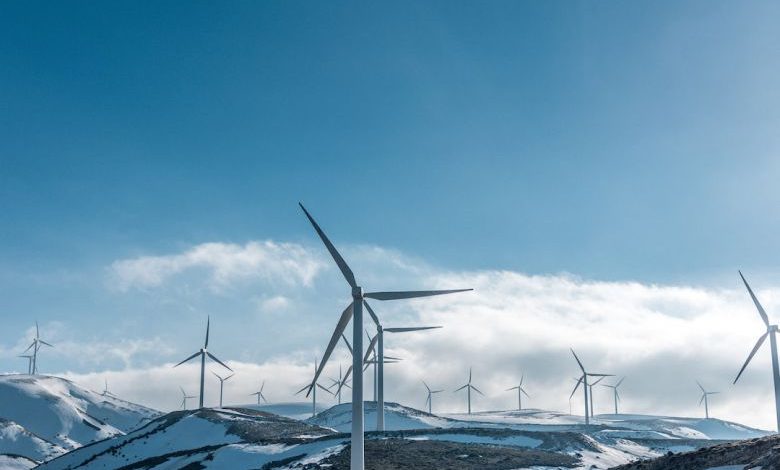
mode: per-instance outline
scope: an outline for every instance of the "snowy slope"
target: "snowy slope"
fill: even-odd
[[[160,414],[156,411],[109,396],[104,396],[82,388],[67,380],[55,377],[22,375],[2,375],[0,379],[0,454],[23,456],[38,462],[48,459],[91,442],[124,433]]]
[[[292,402],[286,403],[263,404],[259,405],[254,404],[244,405],[236,405],[235,408],[251,409],[270,413],[298,420],[306,420],[312,416],[312,404],[304,402]],[[317,413],[327,410],[329,406],[323,405],[318,403],[316,409]]]
[[[389,431],[446,427],[458,426],[458,422],[394,403],[385,402],[385,429]],[[308,423],[333,429],[340,432],[351,432],[351,403],[340,404],[336,405],[305,421]],[[376,430],[376,402],[364,402],[364,425],[366,430]]]
[[[63,469],[114,469],[133,464],[135,468],[156,469],[178,469],[190,465],[194,468],[231,469],[257,469],[268,463],[289,460],[300,461],[312,458],[316,460],[343,447],[344,437],[333,436],[331,431],[287,418],[252,410],[233,408],[178,411],[167,414],[126,435],[118,436],[83,447],[45,463],[39,468],[43,470]]]

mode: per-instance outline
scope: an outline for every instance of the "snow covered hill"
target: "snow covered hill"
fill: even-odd
[[[256,410],[270,413],[298,420],[306,420],[312,416],[312,404],[305,402],[291,402],[287,403],[279,403],[255,405],[236,405],[230,407]],[[316,409],[317,413],[327,410],[329,406],[323,405],[318,403]]]
[[[40,465],[40,470],[73,469],[116,469],[132,465],[132,468],[155,469],[209,468],[216,469],[258,469],[275,462],[280,467],[318,460],[343,448],[345,436],[335,436],[332,431],[291,419],[254,410],[231,408],[180,411],[169,413],[126,435],[118,436],[88,445]]]
[[[15,465],[28,465],[14,467],[7,463],[1,468],[30,468],[25,458],[35,462],[44,461],[91,442],[127,432],[159,415],[156,411],[110,396],[105,396],[82,388],[67,380],[55,377],[22,375],[2,375],[0,379],[0,451],[6,462],[17,461]]]
[[[385,402],[385,429],[390,431],[414,429],[422,429],[444,427],[452,427],[458,425],[456,421],[430,414],[392,402]],[[340,404],[336,405],[306,420],[308,423],[332,429],[341,432],[351,432],[351,403]],[[364,425],[366,430],[376,430],[376,402],[368,402],[364,403]]]

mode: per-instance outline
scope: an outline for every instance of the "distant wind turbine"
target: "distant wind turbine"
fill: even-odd
[[[433,394],[440,393],[444,391],[445,390],[431,390],[430,388],[424,380],[423,383],[426,388],[427,392],[426,406],[427,405],[428,406],[428,410],[429,414],[432,414],[432,398]]]
[[[338,404],[341,404],[341,398],[342,400],[341,391],[344,386],[351,388],[350,386],[346,384],[346,378],[342,374],[342,367],[339,363],[339,376],[338,380],[331,378],[332,383],[329,389],[335,387],[337,388],[334,394],[338,399]]]
[[[472,376],[472,370],[470,367],[469,372],[469,378],[467,383],[461,387],[455,390],[454,392],[457,392],[463,389],[467,389],[468,413],[471,414],[471,390],[473,390],[480,394],[484,396],[482,392],[472,385],[471,386]]]
[[[376,338],[378,339],[377,343],[378,357],[377,361],[378,365],[378,371],[375,375],[376,379],[377,396],[375,399],[377,402],[377,431],[384,431],[384,357],[384,333],[403,333],[443,328],[439,326],[405,327],[398,327],[384,328],[380,322],[378,317],[368,303],[364,299],[363,303],[375,324],[377,329]]]
[[[594,396],[593,387],[595,386],[604,379],[603,375],[593,382],[588,384],[589,389],[590,407],[590,412],[591,416],[595,416],[594,409]]]
[[[32,375],[37,374],[37,358],[38,352],[42,345],[53,347],[53,345],[41,339],[39,330],[38,321],[35,322],[36,332],[35,337],[30,345],[23,353],[25,353],[31,349],[32,349]]]
[[[201,349],[174,366],[177,367],[182,364],[189,361],[194,358],[200,355],[201,361],[200,385],[199,408],[203,408],[204,398],[205,367],[205,360],[207,356],[232,372],[234,371],[210,352],[208,350],[210,323],[210,318],[207,316],[207,328],[204,345]]]
[[[182,410],[186,410],[187,408],[187,400],[191,398],[195,398],[195,396],[191,396],[186,394],[186,393],[182,387],[180,387],[180,389],[182,393],[182,400],[181,404]]]
[[[224,382],[225,382],[235,375],[236,374],[230,374],[229,376],[223,377],[213,372],[212,373],[213,375],[219,379],[220,385],[219,407],[222,408],[223,406],[223,392]]]
[[[311,382],[313,383],[308,384],[296,392],[296,395],[306,391],[306,396],[312,395],[312,417],[316,416],[316,399],[317,387],[323,390],[327,393],[332,393],[331,391],[320,384],[315,382]],[[315,358],[314,366],[315,376],[320,369],[321,371],[321,364],[319,368],[318,367],[317,359]],[[363,374],[355,374],[358,376]]]
[[[529,399],[530,397],[523,388],[522,386],[524,379],[524,374],[521,374],[521,378],[519,384],[516,386],[508,389],[505,391],[517,390],[518,392],[518,411],[522,411],[522,394],[525,394]]]
[[[376,299],[381,301],[407,299],[460,292],[464,290],[382,292],[364,293],[362,287],[357,284],[354,274],[341,255],[305,207],[299,203],[301,208],[336,263],[351,289],[352,302],[342,313],[332,336],[323,356],[322,361],[315,375],[309,388],[309,393],[316,389],[317,380],[351,318],[353,326],[353,352],[352,356],[354,373],[352,395],[352,419],[350,470],[364,470],[364,413],[363,390],[363,374],[358,372],[363,371],[363,337],[363,314],[362,309],[366,298]]]
[[[699,403],[700,407],[703,401],[704,402],[705,408],[705,418],[709,419],[708,404],[708,396],[711,395],[717,394],[720,392],[710,392],[706,391],[702,385],[697,381],[696,380],[697,385],[698,385],[702,392],[702,396]]]
[[[572,392],[572,397],[582,382],[584,393],[585,423],[587,426],[590,422],[589,395],[588,377],[604,377],[613,376],[610,374],[602,374],[588,373],[572,348],[571,351],[583,375],[577,380],[577,384]]]
[[[776,335],[778,331],[778,326],[771,324],[767,314],[740,271],[739,272],[740,276],[751,297],[766,328],[766,332],[760,337],[734,380],[734,385],[738,381],[743,372],[765,340],[768,335],[770,339],[770,349],[771,353],[776,413],[776,423],[778,432],[780,432],[780,366],[778,363],[778,356]]]
[[[267,401],[262,392],[263,392],[265,381],[263,381],[260,388],[257,392],[250,394],[250,396],[257,396],[257,405],[261,405],[260,401],[262,398],[263,402],[267,403]]]
[[[618,403],[620,400],[618,389],[622,383],[625,378],[626,377],[622,377],[615,385],[602,384],[603,387],[611,388],[613,391],[614,407],[615,411],[615,415],[619,414],[618,411]]]

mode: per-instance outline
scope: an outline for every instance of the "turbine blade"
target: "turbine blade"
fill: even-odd
[[[38,342],[42,344],[46,345],[50,347],[53,347],[53,345],[45,341],[39,339]]]
[[[574,351],[571,349],[572,354],[573,354],[575,359],[577,362],[583,373],[584,374],[586,373],[583,365]]]
[[[605,376],[601,376],[600,378],[595,381],[591,384],[588,385],[591,386],[591,387],[596,385],[601,381],[603,380]]]
[[[212,371],[212,374],[217,377],[220,381],[221,381],[225,380],[219,375]]]
[[[306,390],[310,390],[312,388],[312,384],[308,384],[303,387],[303,388],[296,392],[295,391],[295,395],[297,395]],[[309,392],[308,391],[306,395],[308,396]]]
[[[769,320],[767,314],[744,277],[740,270],[739,272],[740,276],[750,295],[763,321],[767,327],[770,326]]]
[[[425,381],[423,381],[423,383],[429,393],[431,390]]]
[[[260,391],[259,395],[263,400],[266,404],[267,402],[267,400],[261,392]]]
[[[470,384],[472,380],[472,369],[470,366],[469,373],[469,377],[468,384]]]
[[[211,317],[207,316],[207,329],[205,338],[204,349],[208,347],[209,338],[210,322],[210,318]]]
[[[208,357],[217,362],[224,367],[231,371],[233,371],[230,367],[225,364],[210,352],[206,352],[206,353],[208,356]]]
[[[227,377],[222,380],[225,381],[226,381],[233,377],[236,374],[234,373],[232,374]]]
[[[363,300],[363,304],[366,308],[369,314],[376,325],[377,327],[381,327],[379,320],[377,316],[373,310],[365,300]]]
[[[385,328],[384,331],[387,332],[394,333],[407,332],[427,330],[434,329],[443,328],[440,326],[433,326],[429,327],[411,327],[389,328]]]
[[[511,388],[505,390],[505,391],[509,391],[518,389],[519,387],[520,386],[516,386]]]
[[[364,362],[367,362],[370,355],[372,351],[373,351],[378,340],[378,334],[371,339],[363,359]]]
[[[700,384],[698,380],[696,380],[696,382],[699,387],[702,391],[704,393],[706,393],[706,391],[702,385]]]
[[[197,352],[195,353],[179,363],[172,367],[177,367],[182,364],[196,357],[200,354],[202,354],[199,352]]]
[[[526,397],[531,398],[523,388],[520,388],[520,390]]]
[[[474,290],[470,288],[468,289],[442,290],[422,291],[407,291],[385,292],[376,292],[364,294],[364,297],[370,298],[382,301],[406,299],[440,295],[462,292]]]
[[[580,377],[577,381],[577,383],[574,388],[570,396],[570,400],[573,397],[579,387],[582,382],[582,377]]]
[[[23,353],[26,352],[32,348],[35,344],[35,342],[31,343],[23,352]]]
[[[264,388],[265,380],[264,380],[261,385],[260,393],[261,392],[265,389]]]
[[[445,390],[435,390],[430,392],[433,394],[438,393],[444,392],[443,391]]]
[[[354,303],[350,303],[348,307],[343,311],[328,345],[316,371],[312,381],[312,385],[316,383],[328,360],[344,331],[352,316]],[[308,397],[311,391],[311,388],[306,395]]]
[[[700,406],[704,400],[704,399],[706,395],[706,394],[707,393],[703,394],[700,400],[699,405]]]
[[[351,355],[353,352],[351,345],[344,334],[343,335],[343,332],[341,336],[347,347]]]
[[[469,384],[467,384],[463,386],[453,391],[455,392],[459,391],[469,386]]]
[[[740,370],[733,383],[736,384],[736,383],[751,360],[758,350],[762,345],[769,333],[770,332],[766,332],[760,337],[752,350],[749,355],[746,361]]]
[[[620,379],[614,387],[616,388],[620,386],[625,378],[626,377],[624,377]]]
[[[479,393],[479,394],[484,396],[484,395],[480,390],[473,386],[470,387],[475,391]]]
[[[591,373],[586,374],[589,376],[602,377],[612,377],[615,375],[613,374],[603,374]]]
[[[325,387],[320,384],[317,384],[318,387],[328,393],[332,395],[333,393],[332,391]]]
[[[330,253],[345,278],[351,287],[355,288],[357,285],[353,273],[345,261],[340,254],[314,219],[302,204],[299,201],[299,205],[305,214]]]

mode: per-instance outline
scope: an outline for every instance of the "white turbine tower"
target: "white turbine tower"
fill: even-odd
[[[577,383],[570,397],[572,397],[581,383],[584,384],[583,391],[584,389],[585,424],[588,425],[590,422],[589,396],[588,377],[604,377],[613,376],[610,374],[602,374],[588,373],[572,348],[571,351],[583,375],[577,380]]]
[[[591,417],[595,416],[594,409],[594,397],[595,395],[593,391],[593,387],[600,383],[604,378],[603,375],[593,382],[588,384],[589,389],[590,405],[590,413]]]
[[[614,407],[615,411],[615,415],[619,414],[618,411],[618,403],[620,400],[618,389],[622,383],[625,378],[626,377],[622,377],[615,385],[610,385],[602,384],[603,387],[611,388],[613,391]]]
[[[376,337],[378,338],[377,344],[378,356],[377,362],[378,366],[378,373],[375,375],[377,394],[375,401],[377,401],[377,431],[384,431],[384,341],[384,333],[400,333],[420,331],[441,328],[441,326],[409,327],[404,327],[384,328],[380,322],[378,317],[368,303],[364,299],[364,304],[368,312],[375,324],[377,329]]]
[[[265,381],[263,381],[260,388],[257,392],[250,394],[250,396],[256,396],[257,398],[257,405],[261,405],[260,401],[262,398],[263,402],[267,403],[267,401],[262,392],[263,392]]]
[[[186,393],[182,387],[180,387],[180,388],[182,395],[182,400],[181,404],[182,410],[186,410],[187,400],[191,398],[195,398],[195,396],[191,396],[186,394]]]
[[[708,396],[711,395],[717,394],[720,392],[710,392],[706,391],[702,385],[697,381],[696,380],[697,385],[698,385],[702,392],[702,396],[699,403],[700,407],[703,401],[704,402],[705,408],[705,418],[709,420],[708,403]]]
[[[473,390],[480,394],[484,396],[482,392],[472,385],[471,386],[472,376],[472,370],[470,367],[469,372],[469,378],[467,384],[466,384],[459,388],[453,392],[457,392],[463,389],[467,389],[468,414],[471,415],[471,390]]]
[[[506,390],[507,391],[517,390],[518,392],[518,411],[522,411],[522,394],[525,394],[530,400],[530,397],[523,388],[522,386],[524,379],[524,374],[521,374],[521,378],[519,384]]]
[[[301,208],[331,255],[351,289],[352,301],[341,315],[334,332],[323,356],[322,361],[309,388],[309,393],[316,389],[317,380],[351,318],[353,325],[353,362],[352,367],[355,372],[353,377],[352,404],[351,460],[350,465],[351,470],[364,470],[364,415],[363,392],[363,373],[356,373],[363,370],[363,358],[361,353],[363,349],[363,314],[362,310],[364,299],[368,298],[383,301],[415,298],[452,293],[471,289],[428,291],[381,292],[364,293],[362,287],[358,285],[353,272],[308,211],[299,203]]]
[[[734,382],[735,385],[741,375],[768,335],[770,339],[770,347],[772,363],[773,378],[776,410],[776,424],[779,433],[780,431],[780,366],[778,363],[778,359],[776,335],[778,331],[778,326],[770,324],[767,314],[740,271],[739,273],[762,319],[766,327],[766,331],[758,340],[743,366],[740,370]]]
[[[445,390],[431,390],[430,388],[424,380],[423,383],[425,385],[427,392],[426,404],[428,408],[428,413],[432,415],[432,398],[433,394],[440,393],[444,391]]]
[[[220,384],[220,390],[219,407],[222,408],[223,406],[223,394],[224,382],[228,380],[236,374],[232,374],[228,376],[224,377],[221,376],[217,374],[212,371],[212,374],[219,380]]]
[[[32,375],[37,374],[37,356],[38,352],[43,345],[53,347],[53,345],[41,339],[39,330],[38,321],[35,322],[36,332],[35,337],[29,347],[22,352],[25,353],[31,349],[32,349]]]
[[[210,318],[207,317],[207,328],[204,346],[198,351],[174,366],[174,368],[200,355],[201,360],[200,385],[199,408],[203,408],[204,398],[205,368],[205,360],[207,356],[232,372],[233,370],[208,351],[210,323]]]

